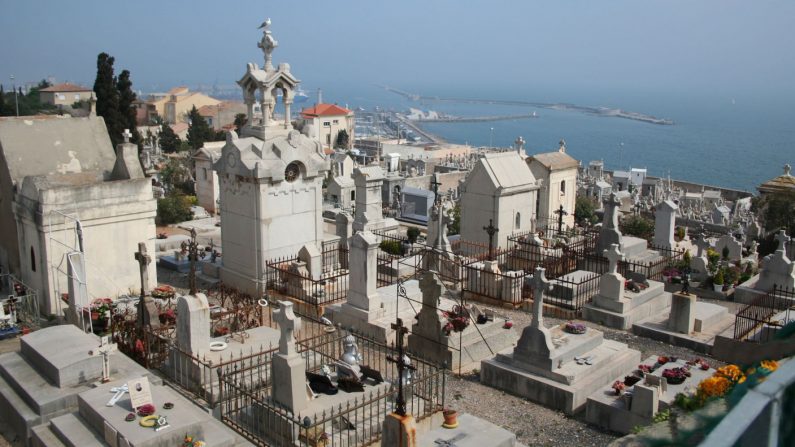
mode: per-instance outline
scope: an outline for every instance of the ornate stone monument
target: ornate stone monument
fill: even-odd
[[[235,132],[229,132],[220,157],[213,167],[218,174],[221,209],[222,241],[224,260],[220,273],[222,282],[259,297],[265,289],[264,279],[266,262],[277,257],[293,256],[306,244],[321,245],[324,237],[322,214],[322,181],[331,166],[319,143],[295,130],[291,123],[291,106],[299,80],[291,73],[289,64],[283,63],[274,68],[271,55],[278,44],[270,30],[270,22],[263,23],[263,36],[258,46],[262,49],[265,60],[264,68],[249,62],[245,74],[239,81],[247,111],[247,123],[240,131],[239,137]],[[283,101],[285,115],[282,120],[276,120],[274,112],[279,95]],[[259,98],[262,112],[261,117],[254,114],[254,103]]]

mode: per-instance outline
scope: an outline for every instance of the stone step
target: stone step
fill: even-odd
[[[50,424],[43,424],[32,429],[31,447],[67,447],[67,445],[63,443],[51,429]]]
[[[36,414],[45,416],[65,411],[77,404],[76,393],[88,387],[83,387],[62,389],[55,386],[46,378],[39,373],[19,352],[12,352],[0,356],[0,374],[14,390]]]
[[[0,418],[11,427],[14,432],[21,438],[28,439],[30,435],[29,428],[40,423],[41,419],[37,413],[21,398],[2,376],[0,376]]]
[[[55,418],[50,421],[51,430],[63,444],[69,447],[102,447],[106,445],[101,437],[87,425],[87,423],[75,413],[70,413]]]

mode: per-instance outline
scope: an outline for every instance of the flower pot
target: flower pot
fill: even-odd
[[[448,409],[443,411],[444,422],[443,425],[444,428],[448,428],[450,429],[458,427],[457,415],[457,411]]]
[[[717,292],[722,292],[723,288],[723,284],[713,284],[714,291]]]

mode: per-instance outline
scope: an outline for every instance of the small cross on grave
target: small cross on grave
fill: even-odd
[[[435,201],[437,204],[440,200],[438,192],[438,188],[441,184],[442,183],[438,181],[438,178],[436,174],[434,174],[430,183],[431,186],[435,195]]]
[[[786,229],[781,229],[775,238],[778,242],[778,246],[777,251],[785,251],[786,249],[786,245],[791,239],[786,233]]]
[[[139,264],[140,273],[141,293],[140,292],[141,298],[145,296],[149,288],[148,283],[148,266],[151,262],[151,257],[147,253],[146,243],[140,242],[138,245],[138,252],[135,253],[134,258]]]
[[[301,329],[301,319],[295,316],[293,309],[293,303],[286,301],[279,301],[279,310],[273,311],[273,318],[277,323],[281,332],[279,342],[279,353],[285,355],[289,355],[297,353],[295,346],[294,332]]]
[[[619,244],[611,244],[610,248],[603,251],[604,257],[608,259],[609,263],[609,274],[618,274],[618,263],[624,260],[624,256],[619,249]]]
[[[558,210],[554,211],[554,213],[558,215],[558,234],[560,234],[562,230],[563,217],[569,213],[564,210],[564,208],[562,204],[561,204]]]
[[[129,129],[124,129],[124,131],[122,134],[124,141],[125,145],[127,143],[130,143],[130,139],[132,136],[132,134]]]
[[[102,373],[101,382],[106,383],[110,381],[110,372],[109,357],[112,352],[116,351],[117,345],[114,343],[110,343],[109,336],[104,336],[100,338],[101,342],[99,347],[87,353],[92,356],[102,356]]]
[[[543,327],[543,308],[544,294],[551,289],[551,282],[546,279],[545,274],[545,269],[541,267],[537,267],[534,274],[533,281],[534,294],[533,305],[533,318],[531,326],[535,328],[539,328]]]
[[[397,358],[393,357],[387,357],[388,361],[396,364],[398,371],[398,396],[397,396],[395,413],[401,416],[406,416],[406,404],[403,389],[403,373],[406,369],[411,370],[415,370],[417,369],[404,361],[404,336],[408,333],[408,329],[403,324],[402,319],[397,318],[396,323],[391,324],[391,328],[396,331],[397,339]]]
[[[483,230],[486,231],[489,237],[489,259],[492,260],[494,259],[494,235],[498,232],[498,228],[493,226],[493,221],[491,218],[489,221],[489,225],[483,227]]]
[[[460,433],[453,437],[447,440],[440,439],[436,439],[434,442],[437,446],[442,447],[456,447],[458,446],[454,443],[467,437],[466,433]]]

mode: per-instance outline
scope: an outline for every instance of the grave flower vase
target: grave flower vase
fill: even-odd
[[[444,422],[443,427],[448,428],[454,428],[458,427],[457,416],[457,411],[449,409],[443,411]]]

